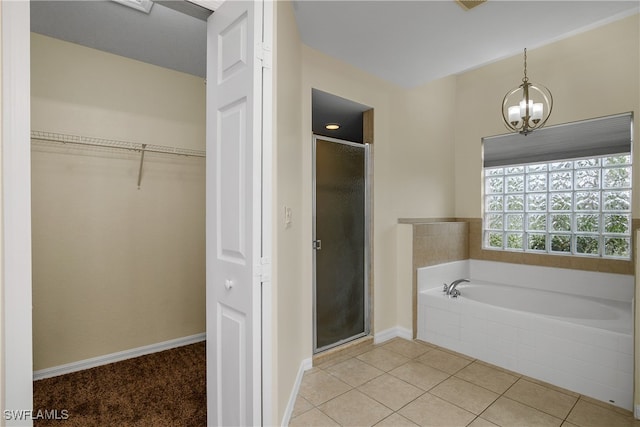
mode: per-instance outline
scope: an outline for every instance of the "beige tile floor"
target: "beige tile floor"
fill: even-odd
[[[517,426],[610,427],[640,427],[640,421],[634,421],[631,412],[535,380],[423,342],[395,339],[378,345],[369,344],[340,352],[324,359],[304,375],[290,422],[291,426],[469,426],[475,427],[496,426],[508,427]]]

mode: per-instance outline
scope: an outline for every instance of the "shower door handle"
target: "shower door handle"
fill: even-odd
[[[318,239],[313,241],[313,249],[316,250],[321,250],[321,240]]]

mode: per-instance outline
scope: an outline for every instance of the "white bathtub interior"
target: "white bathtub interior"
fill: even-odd
[[[632,311],[634,287],[634,276],[474,260],[465,260],[418,269],[418,338],[546,382],[631,410],[633,401],[633,322]],[[460,285],[461,297],[453,299],[443,295],[442,285],[459,278],[470,278],[472,283]]]

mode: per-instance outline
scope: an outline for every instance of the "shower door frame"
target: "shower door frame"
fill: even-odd
[[[371,254],[371,182],[370,178],[371,164],[371,148],[369,143],[359,143],[313,134],[312,139],[312,231],[313,257],[313,351],[314,355],[352,341],[370,334],[371,328],[370,320],[371,300],[370,290]],[[364,263],[363,276],[364,296],[364,331],[355,335],[322,347],[317,348],[317,317],[316,302],[317,280],[317,251],[315,244],[317,239],[316,228],[317,217],[316,208],[316,183],[317,169],[316,165],[317,159],[317,139],[325,141],[364,149],[364,208]]]

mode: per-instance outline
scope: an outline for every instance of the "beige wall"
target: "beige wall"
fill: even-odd
[[[275,104],[274,172],[273,225],[274,235],[273,284],[272,306],[275,327],[273,332],[274,352],[273,375],[275,395],[274,404],[274,420],[266,424],[280,425],[302,360],[311,356],[311,299],[302,274],[302,235],[306,225],[302,219],[302,156],[301,77],[301,44],[291,2],[274,2],[276,22],[275,43]],[[292,210],[292,222],[288,227],[284,222],[284,212],[285,206]]]
[[[394,123],[390,142],[390,152],[389,167],[394,171],[390,175],[390,190],[394,195],[393,205],[383,208],[393,210],[394,222],[399,218],[432,218],[452,216],[454,209],[454,189],[455,175],[459,172],[453,163],[454,147],[454,132],[458,124],[454,119],[455,109],[456,79],[454,75],[408,90],[402,90],[393,112]]]
[[[639,14],[536,49],[528,50],[528,74],[531,81],[546,85],[552,92],[554,99],[553,113],[546,125],[552,125],[630,111],[634,111],[634,145],[638,148],[640,121]],[[481,137],[506,133],[499,111],[503,96],[510,89],[521,83],[523,55],[518,55],[457,76],[456,117],[464,117],[464,122],[455,127],[455,217],[479,218],[481,214]],[[636,190],[634,194],[634,217],[640,216],[640,197]],[[634,149],[634,164],[640,164],[640,150]],[[634,189],[640,184],[640,173],[634,173]]]
[[[205,150],[205,88],[204,79],[70,43],[32,33],[32,67],[33,129],[92,136],[110,139]]]
[[[141,189],[137,188],[139,154],[34,142],[32,146],[33,315],[34,371],[45,368],[204,332],[205,328],[205,283],[204,230],[205,174],[204,159],[146,154]],[[205,147],[205,88],[203,79],[46,37],[32,33],[32,129],[144,143],[199,149]]]

